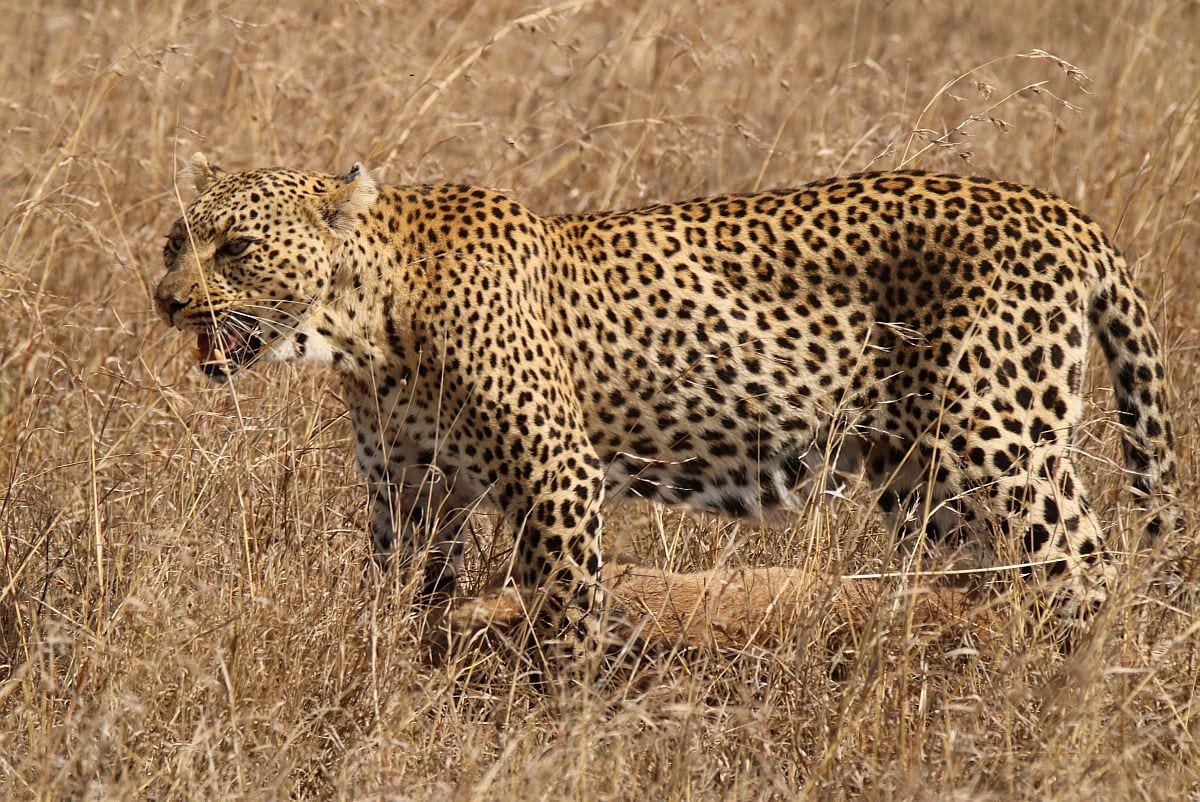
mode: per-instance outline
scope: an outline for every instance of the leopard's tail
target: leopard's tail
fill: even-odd
[[[1167,410],[1166,388],[1161,345],[1150,319],[1144,300],[1128,274],[1125,261],[1115,247],[1108,245],[1108,258],[1098,257],[1103,262],[1089,301],[1088,313],[1092,328],[1105,354],[1117,401],[1118,419],[1124,430],[1124,457],[1134,490],[1145,503],[1149,517],[1146,531],[1151,539],[1179,529],[1173,432]]]

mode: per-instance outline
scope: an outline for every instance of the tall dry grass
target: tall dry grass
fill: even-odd
[[[1199,365],[1200,5],[1193,0],[751,3],[574,0],[546,6],[491,0],[403,3],[126,2],[77,7],[72,1],[5,5],[0,21],[0,571],[0,793],[10,799],[932,798],[1181,799],[1200,794],[1196,570]],[[338,387],[324,374],[271,366],[230,389],[209,386],[191,364],[190,346],[154,319],[149,292],[160,270],[160,237],[180,209],[173,178],[181,157],[199,148],[231,168],[272,164],[342,169],[361,159],[392,183],[447,179],[506,187],[538,211],[577,210],[798,182],[863,168],[899,165],[978,172],[1034,183],[1063,194],[1103,222],[1129,256],[1165,340],[1189,530],[1176,541],[1186,586],[1174,595],[1150,587],[1145,558],[1130,557],[1103,628],[1108,641],[1066,658],[1021,634],[1019,602],[1001,600],[998,611],[1018,623],[954,650],[910,638],[885,615],[858,634],[858,650],[838,665],[823,649],[831,617],[817,600],[777,649],[655,664],[586,689],[533,684],[510,655],[467,651],[436,667],[425,662],[404,587],[367,582],[364,495],[353,475]],[[608,537],[626,551],[674,569],[778,563],[821,575],[897,567],[864,496],[855,493],[837,508],[817,508],[784,531],[636,509],[611,515]],[[1108,381],[1096,370],[1080,444],[1094,501],[1117,549],[1128,543],[1135,523],[1122,483]],[[495,558],[494,523],[483,519],[469,564],[479,573]],[[1079,65],[1083,78],[1037,49]]]

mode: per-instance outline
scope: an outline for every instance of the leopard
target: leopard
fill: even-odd
[[[534,602],[538,628],[593,627],[604,611],[602,515],[613,501],[648,501],[755,522],[791,520],[846,476],[859,476],[894,537],[1016,550],[1038,606],[1063,620],[1084,621],[1109,595],[1115,560],[1083,487],[1076,435],[1084,416],[1086,356],[1094,337],[1108,366],[1129,480],[1151,542],[1178,529],[1176,470],[1161,342],[1125,259],[1097,222],[1049,191],[997,179],[908,170],[859,173],[777,190],[722,195],[614,211],[538,215],[501,191],[463,184],[386,185],[358,163],[345,174],[271,167],[227,172],[196,153],[187,169],[195,192],[168,233],[154,303],[166,324],[196,337],[198,364],[215,381],[273,361],[321,364],[336,373],[352,422],[356,464],[366,484],[373,558],[410,574],[423,604],[454,595],[475,512],[498,511],[513,533],[508,576]]]

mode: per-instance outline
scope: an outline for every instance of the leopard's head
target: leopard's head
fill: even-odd
[[[303,332],[315,309],[331,296],[336,252],[378,194],[374,180],[357,165],[344,175],[276,169],[227,172],[209,163],[202,154],[195,154],[187,172],[198,194],[170,229],[163,253],[167,272],[157,286],[154,301],[167,324],[197,334],[199,364],[208,375],[219,380],[260,359],[288,359],[305,354]]]

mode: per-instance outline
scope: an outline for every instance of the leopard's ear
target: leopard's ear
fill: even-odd
[[[352,231],[357,222],[358,215],[366,211],[379,195],[376,180],[357,162],[347,173],[337,176],[334,188],[318,197],[317,202],[318,212],[335,233],[343,236]]]
[[[224,171],[219,167],[209,162],[204,154],[196,151],[192,156],[190,161],[179,173],[183,184],[190,184],[197,195],[202,194]]]

